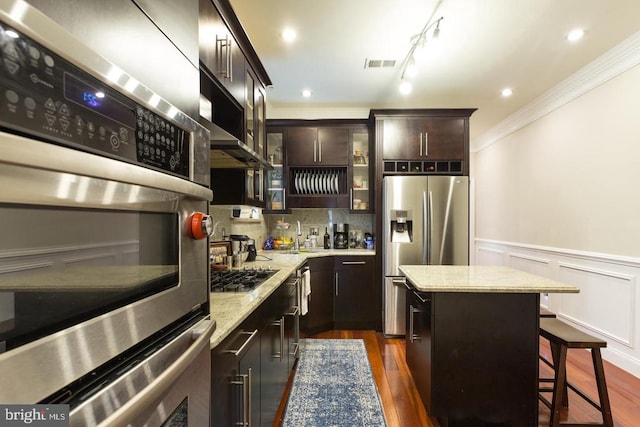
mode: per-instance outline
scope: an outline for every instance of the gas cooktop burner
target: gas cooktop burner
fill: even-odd
[[[276,270],[266,270],[247,269],[243,270],[233,270],[211,271],[211,292],[248,292],[256,288],[270,277],[278,271]]]

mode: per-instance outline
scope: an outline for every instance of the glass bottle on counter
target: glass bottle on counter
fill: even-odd
[[[325,227],[324,242],[324,249],[330,249],[330,238],[327,227]]]

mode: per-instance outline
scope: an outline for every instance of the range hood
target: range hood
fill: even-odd
[[[200,118],[199,122],[210,131],[210,164],[211,168],[267,169],[272,170],[273,166],[269,163],[260,155],[233,135],[211,121],[211,102],[207,99],[201,96],[200,101]]]
[[[212,123],[207,127],[211,133],[210,147],[211,151],[210,156],[211,168],[234,168],[257,169],[265,169],[272,170],[273,168],[270,164],[257,153],[232,135],[228,133],[218,126]]]

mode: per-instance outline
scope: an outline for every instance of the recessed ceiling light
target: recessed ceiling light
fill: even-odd
[[[301,92],[301,93],[303,97],[307,98],[311,97],[312,93],[312,91],[308,89],[306,89]]]
[[[287,28],[282,31],[282,37],[285,42],[289,43],[293,42],[296,38],[297,34],[296,34],[295,30],[294,30],[290,28]]]
[[[410,94],[412,91],[412,86],[408,81],[404,80],[403,79],[399,87],[399,90],[401,94],[406,95]]]
[[[8,30],[4,33],[8,36],[12,38],[19,38],[19,37],[18,33],[12,30]]]
[[[511,96],[513,92],[511,88],[505,88],[501,90],[501,96],[506,97],[507,97]]]
[[[584,30],[582,29],[574,29],[567,34],[566,38],[570,41],[576,41],[580,39],[584,36]]]

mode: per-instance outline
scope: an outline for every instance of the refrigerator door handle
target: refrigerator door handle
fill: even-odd
[[[432,250],[431,239],[433,235],[433,192],[429,190],[428,207],[428,217],[429,235],[430,239],[427,248],[428,249],[427,256],[428,263],[431,263],[432,254]]]
[[[427,193],[423,191],[422,204],[422,222],[423,226],[422,247],[422,264],[428,264],[429,240],[428,242],[429,236],[428,229],[429,223],[428,212],[428,208]]]

